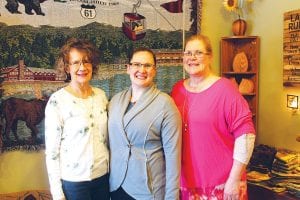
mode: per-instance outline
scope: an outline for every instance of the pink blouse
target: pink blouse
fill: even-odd
[[[225,183],[229,175],[233,162],[233,151],[235,139],[243,134],[255,132],[252,120],[252,115],[249,109],[248,104],[238,91],[228,79],[221,78],[207,89],[199,93],[194,93],[187,91],[183,85],[183,80],[179,81],[173,88],[171,95],[182,115],[183,127],[182,161],[181,182],[181,187],[188,188],[201,188],[204,190],[208,190],[212,189],[216,186]],[[242,180],[246,179],[245,174]]]

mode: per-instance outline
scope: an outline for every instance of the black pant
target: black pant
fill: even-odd
[[[120,187],[115,191],[111,192],[111,200],[135,200],[135,199],[125,192],[122,187]]]
[[[109,200],[109,175],[107,174],[102,176],[91,181],[75,182],[68,181],[62,180],[62,183],[63,191],[67,200]]]

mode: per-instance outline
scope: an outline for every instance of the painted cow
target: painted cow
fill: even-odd
[[[5,124],[5,128],[4,135],[8,141],[9,139],[9,134],[11,130],[12,130],[16,140],[18,141],[19,139],[17,133],[17,128],[18,120],[21,120],[25,122],[27,127],[31,130],[31,133],[32,141],[35,141],[37,137],[38,131],[37,127],[35,126],[38,124],[43,120],[44,116],[45,107],[47,103],[48,99],[49,98],[43,99],[35,99],[27,100],[19,98],[12,97],[3,101],[1,107],[1,112],[2,118],[4,118],[6,123]]]

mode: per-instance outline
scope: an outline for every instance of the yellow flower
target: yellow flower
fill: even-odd
[[[234,12],[240,16],[240,15],[242,16],[244,11],[247,10],[248,8],[249,7],[245,4],[249,4],[253,3],[254,0],[223,0],[223,4],[226,10],[230,12]]]
[[[238,5],[238,0],[224,0],[223,3],[224,6],[226,10],[230,12],[235,11],[237,11]]]

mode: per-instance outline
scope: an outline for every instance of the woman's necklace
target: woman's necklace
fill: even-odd
[[[182,117],[184,129],[184,132],[188,133],[189,131],[189,121],[192,110],[195,110],[194,105],[195,107],[198,98],[198,94],[210,87],[213,84],[220,78],[212,75],[213,74],[209,74],[209,75],[202,80],[202,81],[195,84],[191,84],[191,79],[187,79],[185,83],[184,84],[185,89],[185,93],[182,111]],[[188,92],[191,92],[189,95]],[[193,99],[192,97],[193,95]]]
[[[194,96],[193,99],[188,98],[192,96],[193,95],[189,95],[188,97],[188,91],[189,90],[185,89],[185,93],[183,105],[182,112],[182,117],[183,123],[184,133],[189,133],[189,120],[191,112],[193,109],[193,107],[197,99],[197,96]]]
[[[185,89],[185,93],[183,105],[182,111],[182,115],[183,123],[184,132],[185,134],[188,130],[188,124],[187,120],[188,116],[190,110],[188,110],[187,114],[186,111],[187,108],[186,107],[187,102],[186,104],[187,98],[187,89]]]

